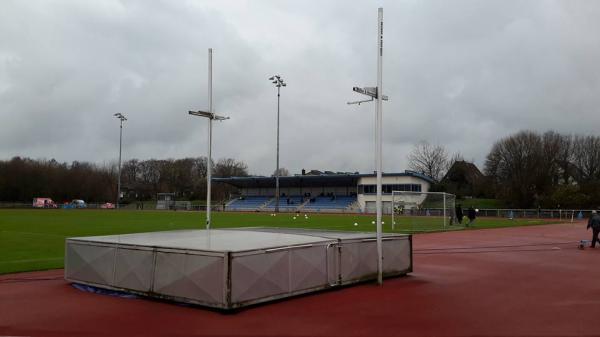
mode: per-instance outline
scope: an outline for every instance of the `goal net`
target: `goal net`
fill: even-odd
[[[456,197],[452,194],[441,192],[420,192],[398,191],[392,191],[392,228],[397,229],[411,231],[428,231],[445,230],[458,227],[460,224],[456,218],[455,205]]]

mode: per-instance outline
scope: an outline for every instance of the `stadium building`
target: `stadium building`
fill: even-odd
[[[303,174],[299,175],[280,177],[280,196],[279,207],[280,211],[295,212],[341,212],[374,213],[376,197],[376,174],[340,173],[312,171],[306,175],[303,169]],[[238,191],[225,206],[225,210],[240,211],[274,211],[276,202],[275,195],[275,177],[253,176],[249,177],[214,178],[214,182],[224,183],[235,187]],[[408,170],[403,173],[383,173],[382,185],[383,193],[383,212],[390,214],[392,207],[392,191],[428,192],[433,181],[430,177]]]

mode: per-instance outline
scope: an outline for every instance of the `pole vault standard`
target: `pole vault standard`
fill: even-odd
[[[383,33],[383,8],[378,8],[378,15],[377,38],[377,87],[354,87],[353,91],[370,97],[370,99],[350,102],[347,104],[359,104],[376,100],[376,121],[375,134],[376,144],[375,149],[377,181],[376,212],[377,215],[376,224],[376,233],[378,261],[377,265],[378,271],[378,284],[383,284],[383,264],[382,241],[382,100],[388,100],[387,96],[383,95],[382,80]]]
[[[211,221],[211,192],[212,158],[212,121],[215,120],[222,121],[230,118],[229,117],[217,116],[213,111],[212,86],[212,48],[208,49],[209,58],[208,62],[209,74],[208,78],[209,106],[209,111],[189,111],[189,114],[195,116],[204,117],[209,120],[208,129],[208,147],[207,170],[207,195],[206,218],[206,230],[210,229]]]

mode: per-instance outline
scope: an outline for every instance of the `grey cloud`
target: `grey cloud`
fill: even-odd
[[[372,172],[374,105],[348,106],[344,102],[360,98],[350,91],[353,85],[375,86],[376,8],[372,3],[299,1],[223,2],[115,1],[5,1],[0,4],[0,137],[0,158],[8,158],[14,155],[101,162],[114,160],[118,142],[118,124],[111,114],[121,112],[129,116],[125,131],[125,157],[156,158],[206,155],[206,122],[186,115],[189,109],[207,109],[207,48],[214,47],[214,109],[232,118],[214,127],[214,157],[233,157],[247,162],[252,173],[269,174],[274,170],[276,91],[266,77],[279,72],[289,83],[282,91],[281,130],[281,165],[293,172],[306,168]],[[588,1],[462,1],[384,1],[385,34],[384,91],[392,99],[384,104],[384,171],[403,171],[411,145],[421,140],[447,145],[449,152],[459,152],[481,165],[494,140],[523,128],[588,133],[596,132],[600,119],[597,113],[600,70],[595,64],[600,55],[599,22],[600,4]]]

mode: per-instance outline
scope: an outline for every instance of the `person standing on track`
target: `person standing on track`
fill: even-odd
[[[592,228],[593,234],[591,245],[592,248],[595,248],[596,241],[600,242],[598,236],[600,232],[600,216],[597,212],[597,211],[593,210],[591,215],[588,221],[587,229]]]
[[[469,226],[473,225],[476,218],[476,213],[475,209],[471,206],[472,207],[469,207],[467,212],[467,216],[469,220],[468,226]]]
[[[460,225],[462,225],[463,217],[464,216],[462,208],[460,204],[458,204],[455,209],[455,211],[459,226]]]

